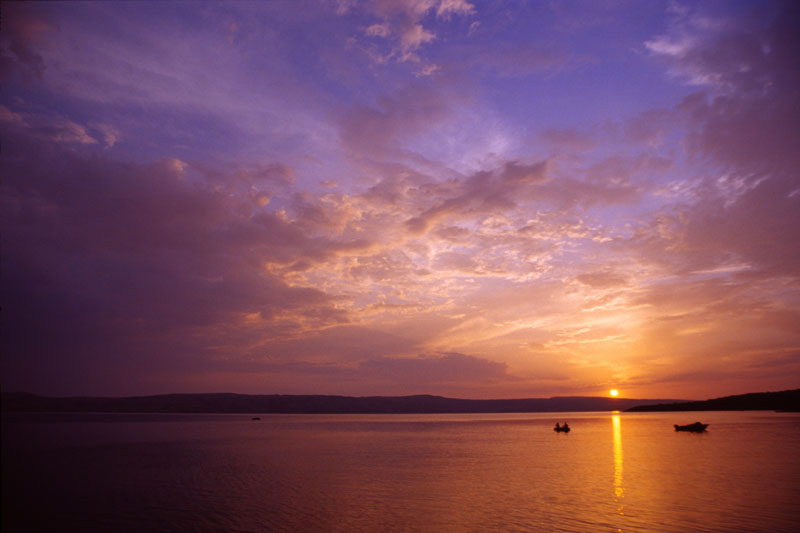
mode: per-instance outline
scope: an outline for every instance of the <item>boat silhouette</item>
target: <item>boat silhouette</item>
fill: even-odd
[[[675,424],[674,426],[676,431],[699,432],[704,432],[709,424],[705,424],[698,422],[694,422],[696,423],[685,425],[681,425]]]

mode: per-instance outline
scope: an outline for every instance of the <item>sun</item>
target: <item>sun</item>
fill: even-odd
[[[617,389],[611,389],[609,392],[609,394],[613,397],[614,397],[618,396],[619,392]]]

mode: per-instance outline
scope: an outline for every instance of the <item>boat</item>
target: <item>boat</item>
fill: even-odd
[[[256,421],[258,421],[262,419],[259,417],[252,417],[251,420]]]
[[[705,424],[698,422],[694,422],[696,423],[685,425],[681,425],[675,424],[674,426],[676,431],[699,432],[704,432],[709,424]]]
[[[565,432],[565,433],[570,431],[570,427],[566,424],[563,426],[556,425],[554,428],[554,431],[559,432]]]

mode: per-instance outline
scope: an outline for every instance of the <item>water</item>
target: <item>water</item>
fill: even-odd
[[[3,417],[3,531],[671,531],[797,531],[800,527],[800,414],[762,412],[621,413],[429,415],[261,415],[261,421],[251,421],[251,415],[8,414]],[[675,433],[673,423],[710,422],[706,434]],[[554,433],[552,425],[568,419],[572,430],[569,434]]]

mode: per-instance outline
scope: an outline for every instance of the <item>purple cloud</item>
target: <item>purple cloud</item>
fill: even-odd
[[[596,393],[612,388],[643,396],[697,397],[712,377],[717,395],[740,393],[742,387],[790,388],[797,337],[800,214],[798,135],[797,7],[792,3],[657,5],[486,4],[452,0],[325,2],[294,10],[283,3],[209,4],[194,12],[172,3],[94,4],[52,3],[4,6],[4,31],[0,40],[2,157],[0,161],[0,221],[3,225],[2,295],[5,325],[2,350],[4,387],[58,394],[132,394],[178,390],[368,394],[447,393],[488,397]]]

